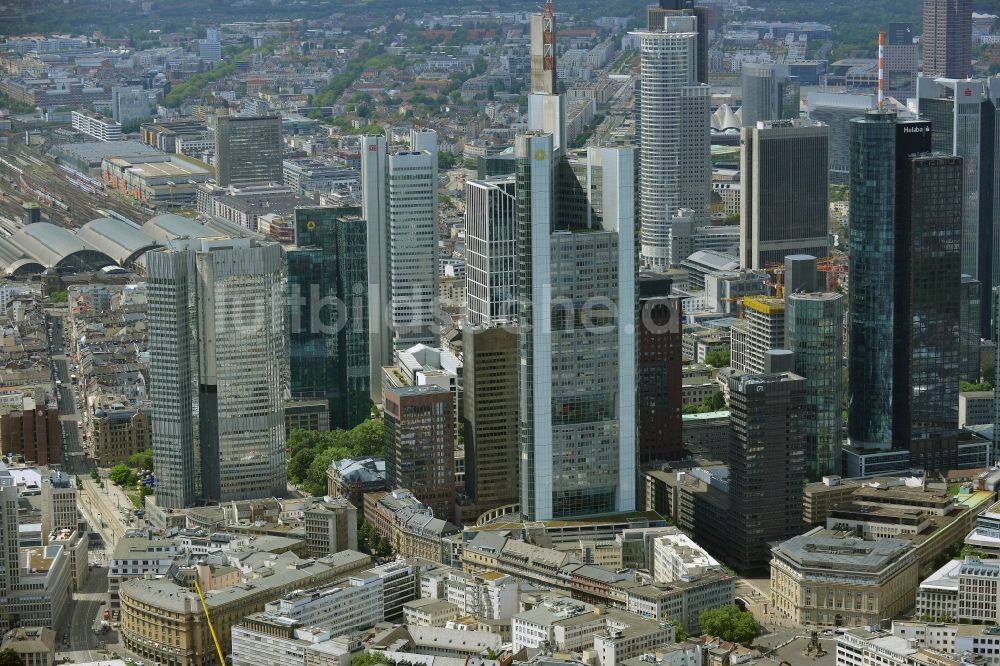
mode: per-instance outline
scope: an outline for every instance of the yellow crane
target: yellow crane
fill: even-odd
[[[213,625],[210,616],[208,608],[197,578],[195,578],[194,583],[195,589],[199,597],[212,639],[219,659],[220,666],[226,666],[224,657]]]

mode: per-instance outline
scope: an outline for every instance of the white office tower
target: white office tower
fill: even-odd
[[[17,586],[20,577],[18,531],[18,491],[13,478],[1,461],[0,464],[0,630],[5,632],[13,626],[17,618],[12,616],[12,609],[7,600]]]
[[[437,345],[439,340],[437,313],[438,280],[436,135],[431,132],[418,132],[412,138],[415,145],[424,145],[425,149],[387,154],[385,137],[371,136],[362,138],[362,210],[368,232],[369,317],[372,383],[371,390],[372,399],[381,403],[381,368],[392,363],[393,349],[408,348],[416,344]]]
[[[487,326],[503,323],[514,323],[517,313],[515,180],[512,176],[493,179],[469,181],[465,184],[466,203],[466,248],[467,324]]]
[[[708,224],[711,181],[710,141],[710,95],[708,85],[697,83],[697,33],[696,18],[692,16],[667,16],[662,31],[638,32],[641,55],[640,178],[641,259],[644,265],[655,270],[670,268],[670,241],[669,224],[680,208],[693,210],[693,223],[696,227]]]
[[[631,148],[589,148],[587,158],[575,162],[555,155],[553,135],[534,132],[516,138],[517,188],[519,379],[519,435],[521,451],[521,508],[526,520],[546,520],[630,511],[635,508],[637,462],[636,345],[637,271],[634,174],[635,151]]]
[[[286,491],[284,408],[284,394],[288,376],[287,290],[283,251],[277,243],[262,244],[250,239],[200,239],[176,242],[168,249],[147,253],[150,337],[150,389],[153,405],[153,450],[157,481],[156,502],[163,508],[181,508],[202,501],[219,502],[277,496]]]

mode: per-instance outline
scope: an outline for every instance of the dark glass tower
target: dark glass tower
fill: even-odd
[[[928,121],[900,121],[893,112],[873,111],[851,122],[850,325],[849,379],[850,391],[849,433],[852,449],[910,450],[910,465],[946,470],[955,464],[957,420],[959,309],[960,299],[962,184],[961,159],[932,154],[931,125]]]
[[[296,209],[295,232],[296,246],[287,250],[289,297],[290,385],[293,398],[325,398],[329,401],[330,426],[350,429],[370,416],[367,292],[366,226],[358,208],[306,207]]]
[[[923,64],[922,71],[925,76],[945,76],[951,78],[967,78],[971,72],[972,12],[972,0],[923,0],[923,36],[921,40],[923,52]]]

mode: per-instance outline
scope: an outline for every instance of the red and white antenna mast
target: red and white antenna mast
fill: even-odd
[[[885,77],[884,55],[885,39],[885,32],[878,32],[878,66],[877,97],[877,108],[882,110],[884,103]]]

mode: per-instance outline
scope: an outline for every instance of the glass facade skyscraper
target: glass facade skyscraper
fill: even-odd
[[[295,210],[295,246],[288,249],[290,383],[292,396],[298,398],[326,398],[329,404],[330,427],[350,429],[370,416],[366,226],[358,208],[304,207]]]
[[[806,421],[804,459],[806,479],[814,480],[826,475],[841,473],[841,456],[844,388],[842,366],[844,354],[843,337],[843,295],[835,293],[792,293],[786,299],[785,319],[787,347],[794,352],[794,371],[806,381],[806,402],[809,415]]]
[[[962,159],[932,154],[931,122],[901,121],[891,111],[872,111],[851,122],[850,276],[849,437],[855,450],[910,450],[910,464],[931,469],[949,469],[955,464],[956,452],[961,255]]]

